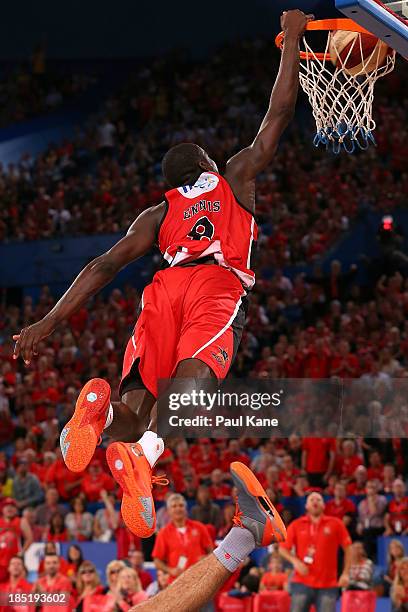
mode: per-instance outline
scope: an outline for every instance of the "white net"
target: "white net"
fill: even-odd
[[[323,54],[314,52],[304,37],[303,41],[306,58],[300,61],[300,83],[311,104],[316,125],[315,146],[322,145],[338,154],[342,149],[351,153],[357,148],[366,149],[370,143],[375,144],[373,133],[376,125],[372,117],[372,107],[374,95],[374,87],[377,79],[391,72],[395,64],[395,51],[390,50],[384,58],[383,46],[377,45],[369,57],[364,57],[361,33],[356,36],[345,57],[341,58],[334,41],[333,34],[329,31],[325,50]],[[350,74],[345,68],[351,56],[357,52],[361,53],[361,66],[355,74]],[[336,67],[331,60],[334,51],[336,55]]]

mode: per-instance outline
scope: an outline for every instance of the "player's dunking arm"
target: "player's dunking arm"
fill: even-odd
[[[108,251],[87,264],[74,281],[70,287],[50,312],[41,321],[21,330],[20,334],[13,336],[16,341],[14,352],[14,359],[21,355],[26,364],[30,363],[33,354],[37,354],[38,345],[41,340],[51,334],[61,322],[67,319],[73,314],[90,298],[111,281],[121,269],[150,250],[155,243],[159,226],[165,212],[165,204],[163,203],[143,211],[130,227],[126,236],[119,241]]]
[[[313,20],[313,15],[306,15],[299,10],[292,10],[284,13],[281,18],[281,26],[285,33],[284,42],[279,71],[271,95],[268,109],[253,143],[239,152],[227,162],[225,176],[238,200],[250,210],[254,210],[255,200],[255,177],[266,168],[271,161],[276,151],[280,137],[291,120],[295,109],[299,80],[299,39],[303,33],[308,21]]]

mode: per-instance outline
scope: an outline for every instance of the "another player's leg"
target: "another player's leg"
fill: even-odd
[[[162,612],[188,612],[199,609],[207,603],[246,557],[258,546],[266,546],[274,542],[282,542],[286,537],[286,530],[281,518],[269,499],[261,485],[252,472],[243,463],[235,462],[231,464],[231,472],[234,483],[237,489],[237,506],[234,521],[235,525],[214,552],[190,568],[165,590],[152,599],[137,606],[129,611]]]
[[[160,479],[156,481],[151,471],[164,449],[164,442],[156,433],[157,405],[155,404],[150,415],[154,415],[148,428],[140,439],[134,438],[137,442],[126,443],[121,441],[110,444],[106,452],[107,461],[113,476],[123,490],[121,509],[123,520],[129,529],[140,537],[149,537],[154,533],[156,522],[156,517],[152,492],[152,486],[155,482],[165,484],[166,480]],[[191,378],[202,379],[214,377],[212,370],[202,361],[195,359],[188,359],[179,363],[174,377],[177,381],[177,389],[180,393],[180,379],[186,379],[186,392],[191,391]]]

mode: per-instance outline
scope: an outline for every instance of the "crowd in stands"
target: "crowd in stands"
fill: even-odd
[[[79,72],[72,74],[55,65],[50,66],[47,60],[45,48],[40,44],[33,52],[29,61],[8,65],[4,63],[1,67],[0,98],[0,128],[7,127],[13,124],[42,115],[47,114],[78,97],[92,85],[96,82],[95,77]],[[16,170],[12,165],[11,170],[14,174]]]
[[[262,119],[276,72],[279,54],[272,44],[259,41],[229,46],[204,63],[191,63],[173,54],[137,71],[122,90],[113,94],[105,103],[100,114],[79,130],[74,139],[51,147],[36,159],[27,156],[0,173],[0,240],[32,240],[64,234],[73,235],[123,231],[145,207],[160,202],[166,188],[161,179],[160,162],[167,148],[181,141],[196,141],[209,151],[222,169],[227,158],[252,141]],[[331,156],[311,146],[312,131],[310,110],[304,99],[297,120],[292,126],[271,167],[257,182],[257,205],[264,247],[263,265],[283,265],[316,259],[348,228],[351,221],[358,213],[371,208],[389,211],[403,204],[408,185],[405,164],[406,154],[406,110],[403,93],[405,68],[402,63],[385,83],[379,83],[376,96],[377,147],[365,153],[363,164],[360,156]],[[309,124],[309,134],[303,124]]]

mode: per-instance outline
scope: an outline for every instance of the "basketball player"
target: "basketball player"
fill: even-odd
[[[61,449],[66,464],[72,471],[81,472],[88,466],[103,430],[115,441],[107,448],[107,460],[113,475],[123,490],[121,513],[128,528],[141,538],[154,534],[156,518],[151,489],[155,480],[151,470],[163,451],[164,443],[156,434],[158,379],[225,379],[240,342],[245,315],[245,298],[255,281],[251,265],[251,252],[257,237],[257,228],[253,214],[255,209],[255,179],[270,163],[276,151],[280,137],[294,113],[299,81],[299,39],[312,16],[293,9],[283,14],[281,21],[285,39],[279,71],[270,99],[269,107],[254,142],[227,161],[225,175],[221,176],[215,163],[201,147],[190,143],[176,145],[165,154],[162,165],[164,177],[171,188],[166,194],[165,201],[144,211],[131,226],[126,236],[111,249],[87,265],[53,309],[40,321],[16,334],[15,358],[21,355],[27,365],[37,352],[40,341],[52,333],[60,322],[67,319],[92,296],[111,281],[124,266],[145,254],[157,243],[169,267],[155,274],[152,283],[145,288],[141,302],[141,312],[125,353],[120,392],[121,402],[110,404],[110,386],[102,379],[93,379],[84,386],[77,401],[74,414],[61,433]]]

